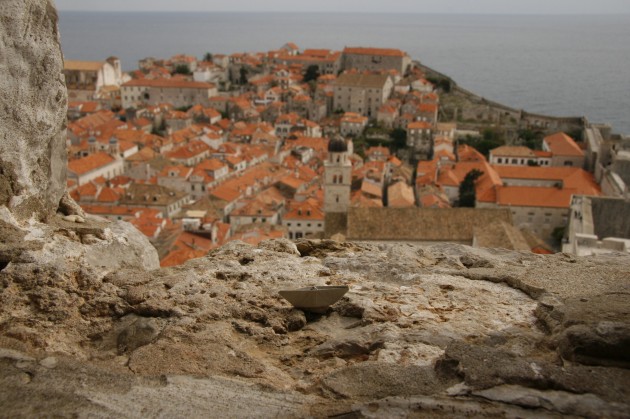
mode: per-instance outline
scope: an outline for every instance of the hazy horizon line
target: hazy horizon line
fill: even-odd
[[[109,10],[58,9],[59,12],[103,13],[143,13],[166,14],[205,13],[224,13],[247,14],[343,14],[364,15],[369,14],[392,15],[435,15],[496,16],[630,16],[630,12],[618,13],[611,12],[605,13],[569,13],[507,13],[503,12],[499,13],[487,12],[419,12],[415,11],[409,12],[402,11],[396,12],[362,11],[363,12],[343,11],[297,11],[271,10],[262,11],[256,10],[252,11],[234,10],[219,10],[215,11],[205,10]]]

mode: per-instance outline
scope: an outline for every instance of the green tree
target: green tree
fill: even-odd
[[[425,79],[430,82],[437,88],[441,90],[446,93],[450,93],[451,92],[453,83],[452,83],[451,79],[443,77],[434,76],[430,76]]]
[[[502,131],[494,128],[487,128],[482,133],[482,137],[467,136],[459,143],[469,145],[474,148],[488,158],[490,150],[506,144]]]
[[[523,145],[533,150],[542,150],[542,140],[544,136],[543,132],[539,130],[534,131],[530,129],[520,129],[517,133],[520,140]]]
[[[239,79],[239,83],[242,85],[244,85],[248,83],[248,77],[249,71],[247,68],[243,67],[241,67],[239,71],[239,75],[240,75]]]
[[[303,77],[303,82],[307,83],[311,81],[316,81],[320,76],[319,66],[315,65],[310,65],[306,70]]]
[[[209,52],[206,52],[203,57],[203,61],[210,62],[214,61],[213,60],[213,54]]]
[[[563,227],[558,227],[553,230],[551,234],[555,245],[560,246],[565,235],[566,227],[562,226]]]
[[[459,198],[458,207],[475,207],[476,198],[475,183],[478,178],[483,175],[483,172],[476,169],[474,169],[468,172],[459,187]]]
[[[391,131],[390,136],[392,140],[392,147],[397,150],[402,149],[406,147],[407,138],[407,134],[406,130],[400,128],[396,128]]]
[[[176,66],[173,72],[173,74],[191,75],[192,73],[189,66],[186,64],[181,64]]]
[[[567,136],[568,135],[577,142],[582,142],[583,140],[583,130],[579,128],[577,128],[567,132]]]

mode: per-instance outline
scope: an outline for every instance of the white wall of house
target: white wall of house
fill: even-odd
[[[259,224],[264,224],[279,225],[279,216],[277,212],[274,212],[272,216],[258,215],[237,215],[239,216],[232,215],[230,216],[231,232],[234,233],[241,226],[245,225],[258,223]]]
[[[68,171],[68,178],[75,180],[79,186],[87,183],[97,178],[102,176],[106,179],[110,179],[123,174],[124,172],[124,163],[122,159],[118,159],[108,164],[103,166],[92,170],[86,173],[80,175],[76,174],[69,170]]]
[[[282,226],[287,229],[289,239],[297,239],[313,235],[324,232],[324,226],[325,228],[324,220],[303,219],[295,218],[282,220]]]
[[[552,159],[545,157],[534,157],[512,156],[496,156],[490,153],[490,164],[520,166],[528,166],[530,161],[534,162],[540,166],[547,167],[551,166]]]

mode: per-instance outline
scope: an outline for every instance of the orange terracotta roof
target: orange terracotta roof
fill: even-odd
[[[402,207],[411,207],[415,206],[415,197],[414,192],[412,187],[408,185],[403,182],[397,182],[392,185],[388,187],[388,196],[387,198],[389,207],[401,208]]]
[[[430,161],[421,161],[418,163],[416,173],[417,173],[416,182],[417,185],[422,185],[433,184],[436,179],[438,163],[437,159]]]
[[[287,144],[292,148],[301,147],[307,147],[311,148],[317,152],[326,152],[328,148],[329,139],[320,137],[303,137],[301,136],[294,140],[290,140]]]
[[[379,113],[383,113],[396,114],[397,112],[396,108],[395,108],[392,106],[388,105],[384,105],[380,107],[378,111]]]
[[[279,180],[279,182],[290,187],[291,188],[296,190],[304,184],[305,182],[302,180],[293,176],[285,176]]]
[[[230,217],[236,216],[236,217],[240,216],[249,217],[255,216],[268,217],[272,217],[278,212],[272,206],[265,203],[260,200],[254,198],[254,199],[248,201],[244,206],[233,211],[230,215]]]
[[[501,146],[491,150],[491,154],[496,157],[535,157],[535,153],[529,148],[524,146]]]
[[[375,183],[368,180],[369,179],[364,179],[361,186],[361,192],[365,194],[371,195],[374,197],[382,198],[383,192],[380,184]]]
[[[473,170],[478,170],[484,174],[477,179],[475,186],[476,193],[478,198],[483,197],[487,200],[491,200],[496,186],[502,185],[501,179],[495,170],[486,161],[472,161],[468,162],[459,162],[452,166],[441,169],[437,181],[438,185],[443,186],[458,187],[465,178],[467,174]]]
[[[227,202],[232,202],[236,200],[241,197],[242,191],[227,182],[210,191],[210,195]]]
[[[191,174],[192,169],[183,165],[169,165],[164,167],[158,176],[161,177],[171,177],[171,173],[175,173],[175,176],[180,177],[186,178]]]
[[[414,122],[410,122],[407,126],[408,129],[431,129],[432,125],[428,122],[422,121],[418,121]]]
[[[79,186],[71,192],[72,196],[75,200],[79,200],[83,197],[96,197],[98,190],[98,186],[93,182],[89,182]]]
[[[373,55],[392,56],[403,57],[407,54],[397,49],[374,48],[358,47],[346,47],[343,51],[344,54],[367,55]]]
[[[536,157],[543,158],[549,158],[553,157],[553,153],[551,152],[542,151],[538,150],[534,150],[533,152]]]
[[[122,87],[142,87],[165,88],[180,88],[203,89],[211,89],[215,87],[215,85],[210,83],[182,80],[161,78],[159,79],[135,79],[123,84]]]
[[[456,160],[455,154],[445,149],[441,149],[434,153],[434,157],[435,157],[441,160],[444,159],[452,161]]]
[[[505,206],[545,207],[554,208],[568,208],[573,194],[580,193],[575,189],[561,189],[546,187],[504,186],[496,189],[496,203]]]
[[[80,175],[84,174],[115,162],[115,158],[108,154],[103,152],[99,152],[82,158],[74,160],[68,162],[68,170],[75,174]]]
[[[367,197],[360,191],[357,191],[352,194],[351,198],[351,202],[352,206],[356,207],[373,208],[379,208],[383,207],[382,199],[375,199]]]
[[[347,112],[342,116],[341,121],[343,123],[350,123],[365,124],[368,122],[368,118],[356,113],[348,112]]]
[[[424,208],[450,208],[451,206],[449,202],[443,198],[442,198],[436,194],[432,193],[430,194],[425,194],[419,198],[420,206]]]
[[[437,111],[438,107],[438,105],[433,103],[423,103],[418,106],[418,110],[421,112],[426,113],[433,113]]]
[[[593,175],[580,168],[570,167],[530,167],[493,165],[493,167],[502,179],[516,179],[539,180],[555,181],[562,182],[563,188],[575,188],[581,190],[583,194],[590,195],[600,195],[600,188],[596,182]]]
[[[312,202],[312,200],[308,200],[301,203],[294,202],[291,206],[291,210],[283,216],[283,220],[307,220],[322,221],[325,219],[325,215],[322,209],[321,205],[322,204],[318,205]]]
[[[568,156],[579,157],[583,157],[584,153],[571,137],[562,132],[557,133],[544,138],[543,140],[548,146],[551,152],[555,155]]]
[[[208,159],[203,161],[196,166],[196,169],[199,169],[211,171],[216,171],[221,169],[225,167],[225,163],[224,163],[220,160],[214,158],[212,159]]]
[[[205,256],[209,252],[202,250],[197,250],[190,248],[181,248],[183,249],[174,250],[168,253],[160,262],[160,266],[164,268],[169,267],[178,266],[186,262],[186,261]]]
[[[103,187],[99,193],[97,199],[98,202],[105,203],[105,202],[112,203],[118,202],[120,198],[125,191],[120,188]]]
[[[64,70],[71,71],[99,71],[106,63],[102,61],[86,61],[68,60],[64,60]]]
[[[457,148],[457,152],[458,158],[460,162],[475,162],[486,161],[486,157],[474,148],[470,146],[466,145],[462,145]]]
[[[136,153],[130,156],[125,160],[128,162],[144,162],[149,161],[155,158],[159,154],[153,150],[149,147],[144,147]]]
[[[390,156],[388,159],[388,161],[391,165],[395,167],[399,167],[402,166],[402,161],[395,156]]]
[[[328,49],[305,49],[302,54],[302,56],[317,57],[325,57],[329,55],[330,55],[331,51]]]
[[[173,159],[186,159],[191,158],[210,151],[210,147],[204,143],[200,141],[191,141],[191,142],[168,153],[167,152],[167,157]]]

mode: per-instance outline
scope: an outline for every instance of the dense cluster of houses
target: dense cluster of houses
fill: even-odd
[[[101,62],[67,61],[65,73],[70,97],[68,112],[68,187],[74,199],[92,214],[133,223],[154,243],[165,266],[179,264],[234,239],[254,243],[270,238],[285,237],[292,239],[325,234],[326,211],[355,207],[412,207],[447,208],[457,204],[460,184],[472,169],[482,172],[476,183],[477,207],[511,207],[515,225],[527,227],[544,238],[566,221],[572,194],[599,195],[600,191],[591,174],[583,170],[585,153],[568,135],[560,133],[545,138],[543,151],[507,146],[492,150],[489,160],[469,146],[457,146],[457,125],[438,121],[439,95],[417,65],[402,50],[373,48],[346,48],[342,51],[315,49],[301,50],[290,42],[273,52],[205,55],[203,60],[183,54],[166,59],[147,58],[140,61],[138,70],[123,74],[119,60],[113,57]],[[416,169],[390,152],[385,143],[355,153],[353,141],[371,127],[404,130],[409,157],[418,162]]]

